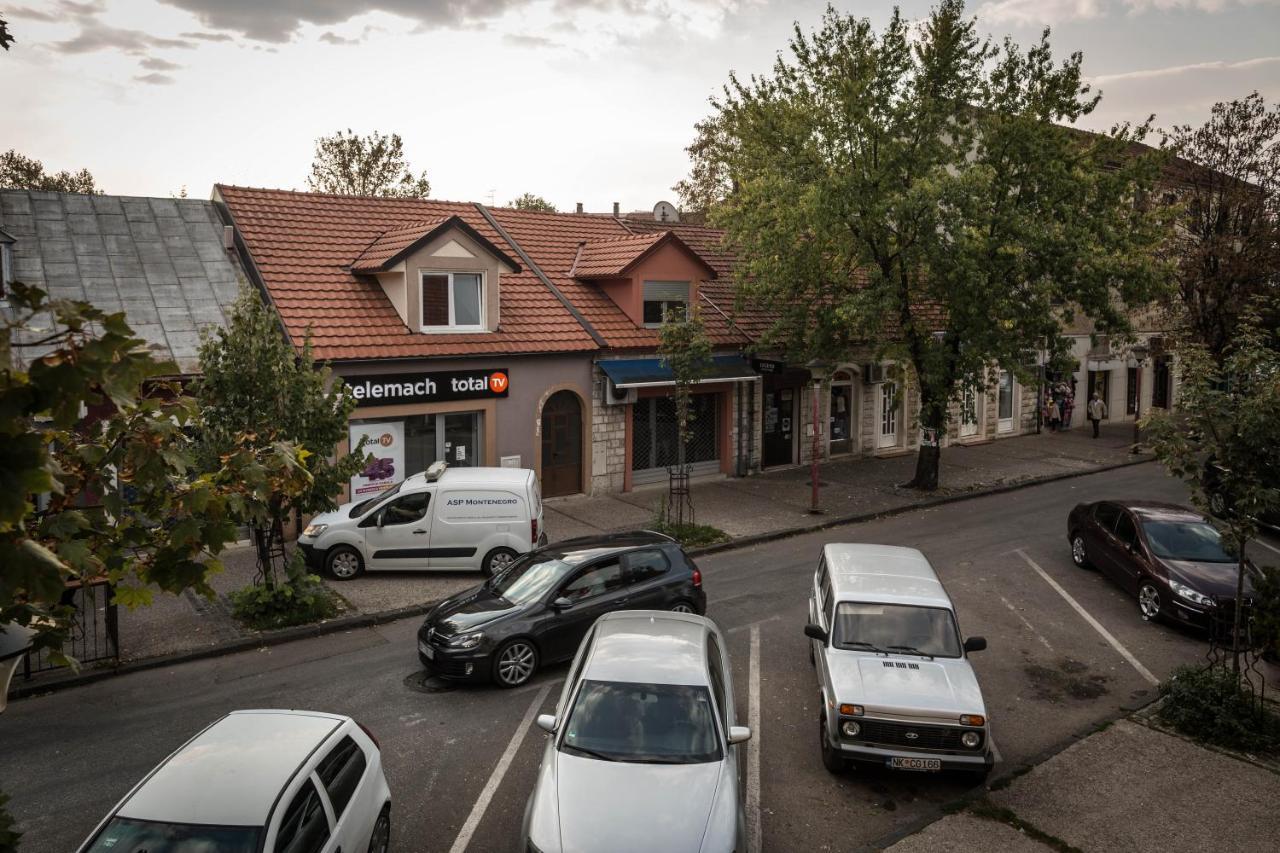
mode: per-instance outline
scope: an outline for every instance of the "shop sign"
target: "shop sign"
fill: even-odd
[[[362,452],[371,458],[363,470],[351,479],[351,500],[356,501],[363,500],[381,493],[405,477],[404,444],[404,421],[386,421],[349,426],[349,448],[355,448],[366,438]]]
[[[389,405],[409,403],[425,403],[477,399],[504,398],[508,396],[510,381],[507,369],[460,371],[412,373],[344,377],[359,405]]]
[[[779,375],[785,372],[785,362],[774,360],[752,358],[751,363],[753,369],[758,373],[764,375]]]

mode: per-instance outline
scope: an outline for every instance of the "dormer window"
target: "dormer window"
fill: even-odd
[[[687,312],[690,292],[690,283],[686,281],[643,281],[643,323],[646,328],[660,328],[672,310],[677,310]]]
[[[479,272],[422,272],[421,280],[422,331],[484,331],[484,274]]]

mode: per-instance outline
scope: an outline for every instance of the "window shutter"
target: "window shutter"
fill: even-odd
[[[643,301],[689,301],[690,282],[659,281],[644,281],[643,286]]]

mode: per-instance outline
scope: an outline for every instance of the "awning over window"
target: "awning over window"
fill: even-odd
[[[602,360],[597,363],[617,388],[673,386],[674,380],[670,367],[660,358],[644,359],[627,359]],[[745,358],[735,355],[714,356],[699,384],[754,379],[759,375]]]

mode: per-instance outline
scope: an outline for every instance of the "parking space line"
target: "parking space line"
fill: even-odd
[[[489,804],[501,783],[513,760],[515,755],[544,702],[552,686],[549,682],[543,686],[535,697],[481,792],[459,833],[450,849],[450,853],[461,853],[466,849],[480,822]]]
[[[753,631],[757,630],[759,625],[768,622],[776,621],[782,618],[780,615],[775,615],[751,622],[736,626],[731,628],[725,629],[725,633],[730,634],[736,633],[745,630],[749,629]]]
[[[760,724],[760,686],[759,657],[760,633],[759,624],[753,624],[750,630],[748,725],[751,731],[751,737],[747,744],[748,762],[746,784],[746,812],[749,853],[757,853],[761,850],[760,775],[760,743],[762,735]]]
[[[1024,616],[1018,612],[1014,605],[1001,595],[1000,598],[1005,605],[1036,637],[1048,650],[1053,651],[1053,648],[1044,636],[1040,634]]]
[[[1134,667],[1137,672],[1153,686],[1161,682],[1122,644],[1093,617],[1061,586],[1022,549],[1015,549],[1013,553],[1017,554],[1038,574],[1130,664]]]
[[[1268,549],[1276,553],[1276,554],[1280,554],[1280,549],[1259,538],[1255,538],[1253,543],[1259,544]]]

